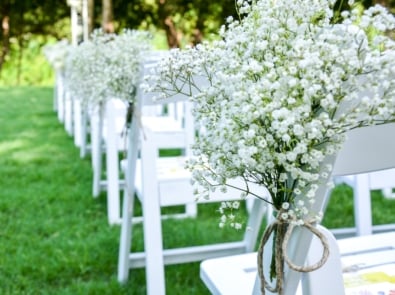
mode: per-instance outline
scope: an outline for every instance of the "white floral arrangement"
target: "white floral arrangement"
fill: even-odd
[[[66,87],[74,96],[79,98],[84,105],[95,106],[111,98],[118,98],[129,102],[133,101],[136,90],[137,84],[140,80],[140,74],[141,64],[145,55],[150,49],[150,43],[151,37],[149,33],[143,31],[131,30],[125,30],[120,34],[106,34],[99,30],[95,30],[92,34],[90,39],[73,48],[69,55],[66,65]]]
[[[173,50],[169,58],[163,61],[155,73],[148,78],[147,90],[161,93],[156,99],[162,99],[180,93],[190,96],[194,104],[193,114],[200,133],[194,145],[195,158],[189,161],[188,165],[199,188],[197,195],[208,199],[212,191],[219,189],[226,192],[230,180],[239,177],[244,178],[245,186],[240,188],[242,197],[250,194],[249,184],[264,185],[270,193],[270,199],[266,200],[278,212],[277,219],[287,224],[304,225],[309,220],[319,220],[321,213],[312,211],[318,187],[329,182],[332,166],[326,159],[335,156],[344,141],[346,132],[355,128],[395,121],[395,42],[384,33],[395,28],[395,18],[380,6],[374,6],[362,12],[360,8],[350,1],[350,11],[343,11],[338,19],[334,22],[334,0],[266,0],[246,1],[238,0],[240,19],[229,18],[226,25],[220,31],[221,40],[184,50]],[[221,224],[228,223],[240,229],[240,224],[235,224],[234,203],[226,203],[221,206]]]
[[[220,33],[222,40],[210,44],[206,43],[186,50],[172,50],[169,57],[158,66],[155,73],[149,77],[147,91],[162,93],[156,99],[166,98],[180,92],[190,96],[194,103],[194,114],[196,123],[201,132],[194,145],[196,158],[189,163],[195,180],[206,189],[197,193],[206,199],[214,189],[226,190],[227,180],[241,176],[246,182],[264,185],[270,192],[271,200],[267,200],[278,210],[285,209],[283,219],[291,218],[301,224],[310,213],[308,204],[314,203],[316,189],[332,170],[329,166],[323,174],[317,173],[326,156],[335,154],[341,146],[346,132],[355,128],[394,121],[395,109],[395,70],[395,42],[381,33],[369,38],[367,31],[373,29],[382,32],[395,28],[395,19],[382,6],[375,6],[363,12],[361,17],[359,9],[343,12],[340,23],[332,24],[334,1],[320,0],[260,0],[251,4],[247,1],[238,1],[241,20],[228,19],[227,28],[223,27]],[[197,84],[196,80],[206,80],[204,85]],[[243,191],[243,197],[250,192]]]
[[[65,64],[65,62],[70,51],[71,45],[66,39],[63,39],[53,44],[49,44],[43,47],[43,53],[47,60],[54,69],[56,71],[63,71]]]

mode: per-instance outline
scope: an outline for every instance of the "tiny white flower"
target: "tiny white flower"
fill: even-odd
[[[238,223],[234,223],[236,224],[234,226],[236,230],[240,230],[242,228],[242,224]]]
[[[235,201],[233,202],[232,203],[232,208],[237,209],[240,207],[240,202],[236,201]]]

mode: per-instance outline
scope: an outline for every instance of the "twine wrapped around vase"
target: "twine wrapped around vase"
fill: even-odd
[[[301,225],[310,231],[316,236],[318,237],[322,244],[323,248],[323,253],[321,258],[317,263],[306,266],[300,266],[293,263],[287,255],[287,249],[290,238],[295,226],[294,220],[285,220],[281,218],[281,210],[279,215],[278,213],[276,220],[271,223],[266,229],[262,237],[258,250],[258,273],[261,284],[261,294],[264,295],[266,290],[272,292],[276,292],[280,295],[282,295],[284,287],[283,285],[284,281],[284,263],[285,261],[291,270],[302,272],[310,272],[318,269],[324,265],[328,258],[329,254],[329,246],[326,238],[323,233],[318,230],[315,226],[316,220],[314,219],[306,221]],[[273,233],[275,234],[273,249],[274,253],[274,267],[273,271],[275,272],[276,282],[275,286],[270,286],[265,277],[264,272],[264,264],[263,257],[264,247]]]

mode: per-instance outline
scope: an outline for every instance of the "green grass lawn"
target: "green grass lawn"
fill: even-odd
[[[0,294],[145,294],[145,273],[143,269],[132,270],[129,282],[124,286],[119,285],[116,278],[119,238],[119,226],[108,226],[106,212],[106,200],[104,192],[98,199],[92,198],[91,189],[92,170],[89,157],[80,159],[78,150],[59,122],[52,108],[53,88],[20,87],[18,88],[0,88]],[[194,220],[179,221],[169,220],[164,222],[164,244],[169,247],[213,242],[213,233],[222,241],[238,239],[242,232],[219,230],[217,225],[219,216],[215,211],[217,206],[207,206],[200,213],[198,222]],[[192,294],[209,294],[199,278],[199,263],[184,264],[166,267],[166,279],[168,294]],[[134,249],[139,250],[143,249],[141,225],[134,232]]]
[[[123,286],[118,284],[116,278],[119,238],[119,226],[108,226],[106,212],[106,200],[104,192],[98,199],[92,198],[91,191],[92,170],[89,157],[81,159],[71,137],[67,135],[63,127],[58,121],[52,106],[53,89],[41,87],[20,87],[16,88],[0,88],[0,294],[84,294],[145,294],[145,269],[132,270],[129,282]],[[164,222],[164,244],[168,247],[203,244],[217,241],[228,241],[238,239],[242,233],[229,230],[220,230],[217,225],[219,216],[216,212],[216,206],[200,207],[198,219],[192,220],[169,220]],[[166,282],[168,294],[209,294],[199,277],[199,263],[166,266]],[[343,184],[335,189],[324,222],[328,227],[352,226],[352,190]],[[395,223],[395,201],[383,199],[380,193],[374,192],[373,197],[375,223]],[[143,248],[141,226],[134,233],[134,249],[139,250]]]

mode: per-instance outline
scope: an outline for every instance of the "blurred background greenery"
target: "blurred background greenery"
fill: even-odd
[[[229,15],[237,16],[235,0],[218,0],[214,1],[200,0],[135,0],[131,1],[113,0],[88,0],[89,31],[101,27],[108,31],[117,32],[124,28],[149,30],[155,35],[154,46],[159,49],[174,47],[183,47],[188,44],[194,45],[205,39],[214,38],[218,29]],[[0,34],[0,86],[27,85],[53,85],[53,73],[42,54],[42,47],[46,44],[52,43],[58,40],[71,38],[70,4],[74,0],[48,0],[44,1],[36,0],[0,0],[0,17],[1,21]],[[358,0],[366,7],[379,3],[391,9],[395,8],[395,0]],[[337,6],[347,7],[347,0],[338,0]]]

